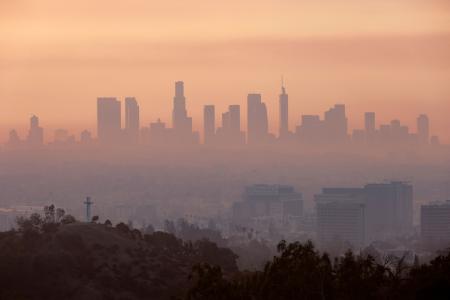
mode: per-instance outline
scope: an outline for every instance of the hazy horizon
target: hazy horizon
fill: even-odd
[[[240,104],[245,125],[246,97],[249,92],[260,92],[267,105],[271,132],[278,132],[278,95],[280,91],[280,76],[284,75],[290,100],[290,130],[298,125],[302,114],[321,114],[336,103],[346,104],[350,130],[363,127],[363,113],[371,110],[377,112],[377,126],[398,118],[414,132],[416,117],[423,112],[430,117],[430,133],[439,136],[444,143],[450,143],[448,112],[450,108],[450,6],[447,1],[348,1],[317,4],[311,1],[259,1],[216,3],[196,1],[190,3],[142,1],[127,2],[81,1],[68,4],[52,0],[36,1],[4,1],[0,5],[0,96],[2,103],[0,130],[0,141],[6,141],[9,129],[17,128],[21,136],[25,135],[30,115],[37,114],[49,138],[57,128],[66,128],[77,134],[85,128],[95,132],[96,98],[101,96],[136,97],[141,109],[141,126],[160,118],[170,126],[174,80],[185,80],[187,107],[196,131],[201,129],[203,104],[215,104],[218,115],[230,104]]]

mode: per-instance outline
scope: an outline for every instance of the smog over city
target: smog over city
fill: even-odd
[[[111,1],[2,0],[0,10],[0,299],[449,299],[450,289],[450,6],[447,0],[370,0],[316,1],[303,0],[193,1],[115,0]]]

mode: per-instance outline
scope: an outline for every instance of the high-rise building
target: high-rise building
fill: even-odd
[[[216,141],[223,145],[232,146],[241,145],[245,143],[245,133],[241,132],[240,123],[240,105],[230,105],[227,112],[222,113],[222,125],[217,131],[217,136]]]
[[[91,144],[93,141],[91,132],[87,130],[85,130],[81,132],[80,137],[80,141],[81,143],[86,145],[87,144]]]
[[[54,143],[64,143],[68,141],[69,137],[69,132],[65,129],[56,129],[54,133]]]
[[[97,100],[97,134],[99,142],[104,144],[119,143],[121,138],[121,106],[120,102],[116,98],[110,97],[99,97]]]
[[[213,142],[215,134],[215,106],[213,105],[205,105],[204,108],[203,113],[204,121],[203,126],[204,124],[204,143],[206,144],[210,144]]]
[[[315,115],[303,115],[301,125],[296,127],[296,134],[301,142],[330,143],[341,143],[348,140],[347,125],[347,119],[345,111],[345,106],[341,104],[337,104],[324,113],[324,120],[321,120],[319,116]]]
[[[381,124],[379,132],[379,137],[381,142],[389,144],[395,144],[402,145],[406,144],[411,140],[411,136],[409,133],[409,127],[402,125],[400,121],[396,119],[391,121],[390,124]]]
[[[285,90],[284,83],[282,83],[281,92],[279,96],[279,138],[286,138],[289,133],[289,124],[288,95]]]
[[[173,101],[173,111],[172,115],[173,129],[176,131],[181,133],[192,132],[192,119],[187,116],[186,103],[186,99],[184,93],[184,85],[183,81],[176,81],[175,84],[175,95]]]
[[[229,124],[230,132],[234,135],[239,135],[241,131],[240,120],[240,106],[238,105],[230,105],[229,108]]]
[[[417,135],[420,143],[424,144],[428,144],[429,142],[429,120],[427,115],[423,114],[421,114],[417,119]]]
[[[183,143],[198,143],[198,133],[192,131],[192,118],[187,116],[186,103],[186,99],[184,93],[184,83],[181,81],[177,81],[175,84],[175,95],[173,101],[172,124],[173,122],[172,137],[174,142]]]
[[[301,142],[317,142],[323,140],[323,136],[324,128],[323,121],[320,120],[320,116],[316,115],[302,115],[301,121],[301,125],[296,127],[296,134],[298,138]]]
[[[21,144],[21,140],[16,130],[11,130],[9,133],[8,145],[13,147],[17,147],[18,146]]]
[[[365,124],[365,129],[366,133],[371,133],[375,132],[376,129],[375,112],[366,112],[364,116]]]
[[[248,124],[247,129],[247,140],[249,144],[253,144],[264,143],[268,141],[269,134],[268,133],[268,119],[266,106],[261,100],[261,94],[249,94],[247,98],[247,120]]]
[[[433,203],[426,205],[421,205],[421,237],[423,242],[428,244],[428,246],[433,246],[438,248],[442,248],[450,246],[450,200],[444,202],[437,203]]]
[[[157,122],[150,123],[150,142],[155,145],[160,145],[164,144],[168,142],[172,142],[172,137],[170,134],[171,132],[169,128],[166,128],[166,124],[159,119],[158,118]]]
[[[431,136],[430,140],[430,144],[434,146],[436,146],[440,145],[440,141],[438,136]]]
[[[242,201],[233,203],[233,215],[234,221],[243,224],[247,223],[254,218],[265,217],[283,218],[294,217],[300,217],[303,213],[303,201],[302,194],[295,191],[294,187],[286,185],[255,184],[245,188]]]
[[[341,142],[346,141],[348,137],[347,128],[348,127],[347,123],[348,123],[345,110],[345,105],[341,104],[336,104],[334,107],[325,112],[324,116],[325,138],[327,142]]]
[[[30,119],[30,127],[28,136],[27,141],[31,146],[38,146],[43,145],[44,139],[44,131],[42,127],[40,127],[39,123],[39,119],[37,116],[33,115]]]
[[[408,233],[412,230],[413,222],[413,189],[411,185],[403,182],[398,182],[394,181],[389,183],[371,184],[367,184],[364,188],[366,208],[367,230],[367,238],[369,241],[380,240],[390,237],[403,235]]]
[[[125,100],[125,134],[128,142],[134,143],[138,143],[139,139],[140,122],[139,105],[134,97],[126,97]]]
[[[362,142],[363,141],[370,142],[368,143],[374,142],[376,135],[376,117],[375,112],[365,112],[364,117],[365,125],[365,129],[362,133],[364,134],[360,134],[358,139],[358,134],[354,134],[353,136],[353,140]],[[354,133],[356,133],[355,130]]]
[[[317,231],[318,241],[321,246],[327,247],[339,242],[357,248],[362,248],[366,244],[365,233],[365,225],[366,221],[365,216],[365,210],[364,196],[362,189],[344,188],[325,188],[322,193],[315,196],[317,219]]]
[[[318,221],[318,229],[323,231],[318,235],[326,238],[322,239],[326,241],[334,235],[343,237],[350,233],[355,236],[364,236],[363,243],[368,244],[374,241],[404,235],[410,233],[412,229],[413,215],[413,190],[411,185],[403,182],[389,182],[391,183],[372,184],[368,184],[361,188],[323,188],[321,194],[315,196],[316,203],[325,203],[324,217],[331,213],[329,209],[336,209],[336,215],[332,216],[332,220]],[[352,219],[346,223],[345,216],[347,213]],[[356,220],[361,227],[354,228]],[[364,223],[360,223],[361,219],[360,213],[363,214],[363,219]],[[364,207],[357,208],[360,203]],[[338,221],[343,223],[341,225],[337,224]]]

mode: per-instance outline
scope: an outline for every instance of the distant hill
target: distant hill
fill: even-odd
[[[84,223],[76,222],[67,224],[40,219],[22,222],[19,230],[0,233],[0,299],[169,299],[173,297],[183,297],[188,287],[189,282],[188,278],[193,266],[201,262],[206,262],[220,265],[227,273],[237,272],[236,257],[230,250],[218,247],[213,243],[203,240],[192,243],[185,243],[171,234],[160,232],[144,235],[137,230],[130,230],[127,225],[121,223],[114,227],[109,224]]]
[[[56,210],[51,206],[45,208],[45,216],[34,214],[29,218],[18,219],[18,229],[0,233],[0,300],[43,299],[48,300],[59,299],[100,299],[114,300],[157,299],[216,300],[243,299],[266,300],[311,299],[315,300],[332,299],[352,300],[367,299],[450,299],[450,251],[445,251],[427,264],[420,264],[418,260],[412,265],[406,265],[403,258],[396,260],[389,259],[379,264],[370,254],[355,255],[350,251],[333,260],[328,254],[319,252],[310,241],[304,244],[297,242],[289,243],[282,241],[277,245],[278,254],[266,263],[262,270],[239,272],[236,263],[237,256],[230,249],[218,247],[215,243],[202,239],[191,242],[184,242],[172,234],[161,232],[145,234],[122,223],[113,226],[108,220],[104,224],[76,222],[73,217],[65,215],[63,210]],[[196,228],[185,224],[181,233],[188,238],[196,239],[202,236]],[[209,232],[209,236],[219,238],[214,234]]]

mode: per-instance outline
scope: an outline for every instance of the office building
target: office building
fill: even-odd
[[[179,133],[183,134],[184,133],[192,133],[192,119],[187,116],[186,103],[186,99],[184,93],[184,83],[181,81],[176,81],[175,84],[175,95],[173,99],[172,125],[174,130]]]
[[[165,123],[159,119],[155,122],[151,122],[149,127],[148,134],[148,141],[154,146],[159,146],[159,147],[163,146],[176,144],[180,143],[180,141],[172,128],[168,128]]]
[[[434,146],[436,146],[440,145],[440,140],[438,136],[431,136],[430,140],[430,144]]]
[[[238,105],[230,105],[229,108],[229,129],[232,135],[237,136],[241,133],[240,116],[240,106]]]
[[[213,105],[205,105],[204,107],[203,114],[204,124],[203,122],[204,130],[204,142],[205,144],[209,144],[213,143],[216,129],[215,128],[215,106]]]
[[[393,120],[388,124],[384,124],[380,126],[379,136],[380,142],[385,144],[402,145],[407,145],[411,140],[411,136],[409,132],[409,128],[401,124],[400,120]]]
[[[391,182],[389,183],[380,183],[368,184],[361,188],[324,188],[321,194],[315,196],[316,203],[325,203],[326,212],[332,208],[337,210],[339,214],[344,214],[347,209],[353,220],[341,225],[343,228],[349,224],[355,224],[356,221],[360,222],[360,218],[356,213],[359,209],[355,203],[362,204],[361,213],[364,213],[364,224],[350,232],[348,228],[343,229],[349,234],[354,234],[353,238],[360,236],[364,236],[363,244],[369,244],[374,241],[388,239],[394,237],[403,236],[412,232],[413,224],[413,190],[411,185],[403,182]],[[331,227],[317,228],[322,231],[319,235],[324,236],[323,241],[327,241],[330,237],[329,233],[325,232],[329,228],[334,235],[338,234]],[[343,215],[336,215],[333,222],[340,220],[344,223]],[[333,202],[334,204],[328,206],[329,202]],[[341,201],[346,205],[342,206]],[[340,228],[337,224],[335,228]],[[348,203],[352,203],[352,205],[347,205]],[[346,236],[343,232],[342,236]]]
[[[365,227],[366,220],[365,215],[364,195],[362,189],[344,188],[327,188],[322,190],[321,194],[315,195],[316,210],[317,216],[317,236],[319,244],[324,247],[335,246],[340,244],[346,245],[355,249],[359,249],[365,246],[366,242],[365,236],[366,232]]]
[[[126,97],[125,100],[125,135],[128,143],[137,144],[139,140],[140,121],[140,117],[139,106],[135,98],[133,97]]]
[[[11,147],[15,147],[19,146],[22,142],[16,130],[12,130],[9,132],[9,136],[8,140],[7,145]]]
[[[37,116],[33,115],[30,119],[30,126],[27,141],[30,146],[39,146],[43,145],[44,141],[44,131],[42,127],[40,127],[39,123],[39,119]]]
[[[424,144],[428,144],[430,139],[429,134],[429,120],[427,115],[423,114],[421,114],[417,119],[417,135],[419,143]]]
[[[245,144],[245,133],[241,131],[240,120],[240,105],[230,105],[227,111],[222,114],[222,125],[217,131],[217,136],[216,142],[222,145],[229,146],[233,146]]]
[[[268,122],[267,109],[265,104],[261,100],[261,94],[249,94],[247,98],[247,124],[247,142],[250,144],[256,144],[267,143],[269,139],[268,126]]]
[[[345,142],[348,138],[348,127],[347,123],[348,123],[345,110],[345,105],[341,104],[337,104],[324,113],[324,126],[325,142]]]
[[[54,133],[54,143],[57,144],[61,144],[69,142],[72,139],[74,139],[73,136],[70,136],[68,131],[65,129],[56,129]]]
[[[233,218],[235,222],[242,224],[247,224],[252,221],[252,219],[260,217],[269,217],[281,219],[285,218],[302,216],[303,212],[303,202],[302,193],[296,192],[293,186],[283,185],[256,184],[246,187],[241,201],[233,203]]]
[[[411,185],[403,182],[394,182],[389,183],[371,184],[367,184],[364,188],[366,208],[367,230],[367,237],[369,241],[386,239],[386,238],[404,235],[411,232],[413,224],[413,189]]]
[[[172,141],[176,143],[190,144],[194,144],[198,143],[199,138],[197,133],[193,133],[192,128],[192,118],[187,116],[186,103],[186,99],[184,93],[184,83],[181,81],[177,81],[175,84],[175,95],[173,99],[172,124],[173,124],[172,131]]]
[[[280,139],[284,139],[288,137],[289,133],[289,110],[288,95],[284,86],[284,82],[283,84],[282,82],[281,93],[279,96],[279,137]]]
[[[303,143],[314,143],[319,142],[323,140],[323,136],[324,128],[323,121],[320,120],[320,116],[316,115],[302,115],[301,120],[301,125],[296,127],[296,135],[299,141]]]
[[[92,135],[90,131],[86,130],[85,130],[81,132],[80,137],[80,142],[83,144],[91,144],[93,141]]]
[[[365,129],[366,133],[371,133],[375,132],[376,128],[375,112],[366,112],[364,116],[365,124]]]
[[[97,133],[98,139],[100,143],[105,144],[119,143],[121,139],[122,135],[121,130],[121,107],[120,103],[116,98],[110,97],[101,97],[97,99]]]
[[[429,246],[431,246],[439,248],[450,247],[450,200],[444,202],[438,202],[425,205],[421,205],[421,240]]]

